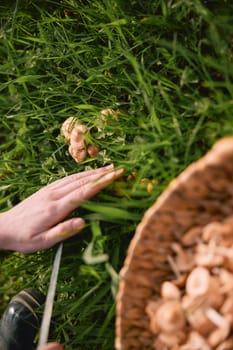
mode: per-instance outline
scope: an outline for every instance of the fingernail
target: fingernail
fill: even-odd
[[[72,228],[73,230],[77,230],[77,232],[82,230],[83,229],[85,225],[85,221],[83,219],[77,218],[75,220],[75,217],[72,221]]]
[[[114,180],[114,178],[116,178],[121,175],[124,171],[124,169],[120,169],[113,171],[106,174],[101,177],[98,181],[100,183],[106,183],[104,182],[108,183],[110,181]]]
[[[71,223],[71,227],[68,229],[64,230],[59,233],[59,237],[69,237],[71,235],[78,233],[83,229],[85,225],[85,221],[82,219],[78,218],[76,219],[74,218]]]

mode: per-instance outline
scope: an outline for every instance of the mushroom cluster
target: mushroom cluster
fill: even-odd
[[[97,157],[99,150],[96,145],[90,143],[90,131],[86,125],[79,123],[81,122],[73,117],[70,117],[64,121],[61,128],[61,132],[65,138],[69,143],[69,152],[72,157],[75,161],[79,163],[85,160],[88,154],[91,157]]]
[[[173,255],[169,257],[169,262],[176,277],[173,281],[166,281],[161,284],[160,298],[149,300],[146,307],[146,312],[149,318],[151,334],[157,335],[153,349],[180,350],[227,350],[233,349],[233,237],[233,216],[228,216],[225,220],[212,222],[203,227],[199,226],[194,227],[186,232],[179,243],[172,243]]]
[[[61,129],[61,133],[69,143],[69,152],[72,157],[75,161],[79,163],[85,160],[88,156],[92,158],[97,156],[98,154],[100,155],[99,147],[91,142],[91,134],[90,130],[93,128],[97,130],[95,138],[99,140],[108,138],[113,136],[114,137],[116,133],[114,129],[114,123],[118,123],[118,118],[121,114],[119,110],[105,109],[100,111],[99,115],[97,115],[93,122],[93,124],[91,128],[89,128],[79,120],[74,117],[70,117],[65,120],[62,125]],[[101,152],[104,153],[104,150]]]

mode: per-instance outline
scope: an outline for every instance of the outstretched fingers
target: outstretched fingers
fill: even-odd
[[[115,180],[123,174],[124,170],[125,169],[119,169],[107,173],[87,183],[83,186],[77,190],[75,190],[68,194],[63,198],[61,200],[61,206],[65,207],[69,212],[70,212],[76,208],[81,204],[95,195],[103,189],[114,182]]]
[[[75,183],[84,179],[84,180],[88,179],[93,176],[98,176],[105,173],[110,171],[113,170],[114,166],[115,165],[111,164],[110,165],[103,167],[98,168],[93,170],[85,171],[84,171],[80,173],[76,173],[65,177],[61,179],[55,181],[49,185],[47,186],[52,190],[58,190],[69,184]]]
[[[87,176],[77,177],[77,178],[70,181],[65,184],[61,185],[53,191],[54,191],[54,198],[58,199],[63,197],[73,192],[73,191],[77,191],[87,184],[88,184],[97,180],[102,176],[112,171],[112,168],[102,168],[101,171],[97,171],[89,173]]]

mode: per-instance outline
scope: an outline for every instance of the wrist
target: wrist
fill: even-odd
[[[8,233],[9,227],[8,217],[8,213],[7,211],[5,212],[0,213],[0,250],[5,250],[10,249],[9,246],[10,248],[9,240],[10,242],[9,235],[9,231]]]

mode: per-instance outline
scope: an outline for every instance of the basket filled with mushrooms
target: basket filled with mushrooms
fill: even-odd
[[[167,188],[147,211],[138,226],[129,247],[126,259],[120,273],[120,281],[116,309],[116,335],[115,346],[116,350],[144,350],[233,350],[233,137],[228,136],[218,141],[206,155],[186,168],[178,177],[173,180]]]

